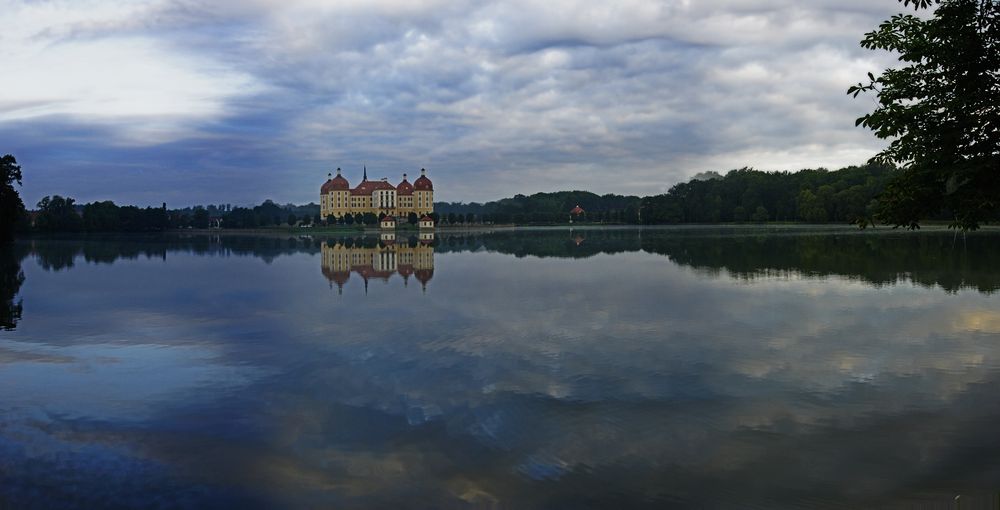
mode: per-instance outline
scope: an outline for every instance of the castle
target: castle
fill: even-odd
[[[386,178],[376,181],[369,181],[365,167],[362,181],[355,187],[351,188],[347,179],[342,176],[339,167],[335,177],[328,175],[328,179],[321,187],[320,207],[322,218],[341,218],[348,214],[371,213],[377,216],[389,216],[400,218],[403,222],[411,212],[420,218],[433,212],[433,185],[430,179],[426,177],[426,170],[421,169],[421,176],[411,184],[404,172],[402,181],[396,186],[391,185]]]

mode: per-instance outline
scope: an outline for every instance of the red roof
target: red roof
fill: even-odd
[[[426,215],[425,215],[418,221],[423,222],[433,222],[434,220],[430,216]]]
[[[429,269],[419,269],[415,271],[415,278],[423,284],[425,284],[431,280],[433,276],[434,270],[433,268]]]
[[[569,212],[572,214],[576,215],[583,214],[585,211],[578,205],[577,205]]]
[[[387,215],[380,220],[383,222],[390,221],[395,222],[396,220],[393,216],[389,215]]]
[[[323,184],[321,188],[321,194],[326,194],[334,190],[349,190],[349,184],[347,180],[340,175],[340,169],[338,169],[337,175]]]
[[[373,266],[369,264],[365,265],[353,266],[352,269],[366,280],[373,278],[377,278],[387,280],[393,275],[393,271],[381,271],[375,270]]]
[[[335,283],[339,286],[343,286],[348,280],[351,274],[347,271],[334,271],[327,268],[323,266],[322,272],[326,278]]]
[[[433,185],[430,179],[429,179],[424,175],[425,171],[423,168],[421,171],[422,176],[415,180],[414,185],[415,190],[428,191],[433,191]]]
[[[413,194],[414,188],[412,184],[408,182],[406,178],[406,174],[405,173],[402,182],[396,187],[397,195],[402,196],[409,196]]]
[[[392,185],[385,181],[364,181],[355,188],[351,190],[351,195],[361,195],[370,196],[375,191],[381,189],[393,190],[396,189]]]

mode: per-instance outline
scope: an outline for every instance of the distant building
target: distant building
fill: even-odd
[[[426,176],[426,171],[421,168],[421,176],[411,184],[404,172],[402,181],[395,187],[384,178],[378,181],[369,181],[365,167],[362,180],[356,187],[351,188],[347,179],[342,176],[339,167],[335,176],[331,176],[321,187],[320,205],[322,218],[334,217],[341,218],[348,214],[368,213],[405,218],[412,212],[419,217],[433,212],[433,183]]]
[[[396,221],[394,217],[389,215],[383,217],[380,221],[380,227],[383,229],[396,229]]]
[[[574,216],[578,216],[583,214],[586,212],[578,205],[576,205],[572,210],[571,208],[570,214]]]
[[[433,229],[435,225],[434,224],[434,219],[427,215],[425,215],[419,219],[419,229]]]

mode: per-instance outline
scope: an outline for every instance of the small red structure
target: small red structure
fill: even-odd
[[[585,213],[585,211],[578,205],[576,205],[569,213],[575,216],[578,216]]]

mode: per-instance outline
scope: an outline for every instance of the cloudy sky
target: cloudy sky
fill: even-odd
[[[852,121],[873,107],[871,98],[850,99],[845,88],[892,63],[892,57],[859,48],[861,35],[902,7],[893,0],[764,0],[482,1],[402,0],[0,0],[5,23],[0,35],[0,153],[14,153],[26,172],[22,195],[29,206],[48,193],[137,204],[258,203],[267,197],[282,202],[314,202],[327,173],[339,165],[354,184],[366,163],[370,176],[393,179],[426,167],[441,200],[488,200],[520,193],[573,189],[636,194],[659,193],[698,172],[750,166],[771,171],[863,163],[882,145]]]

